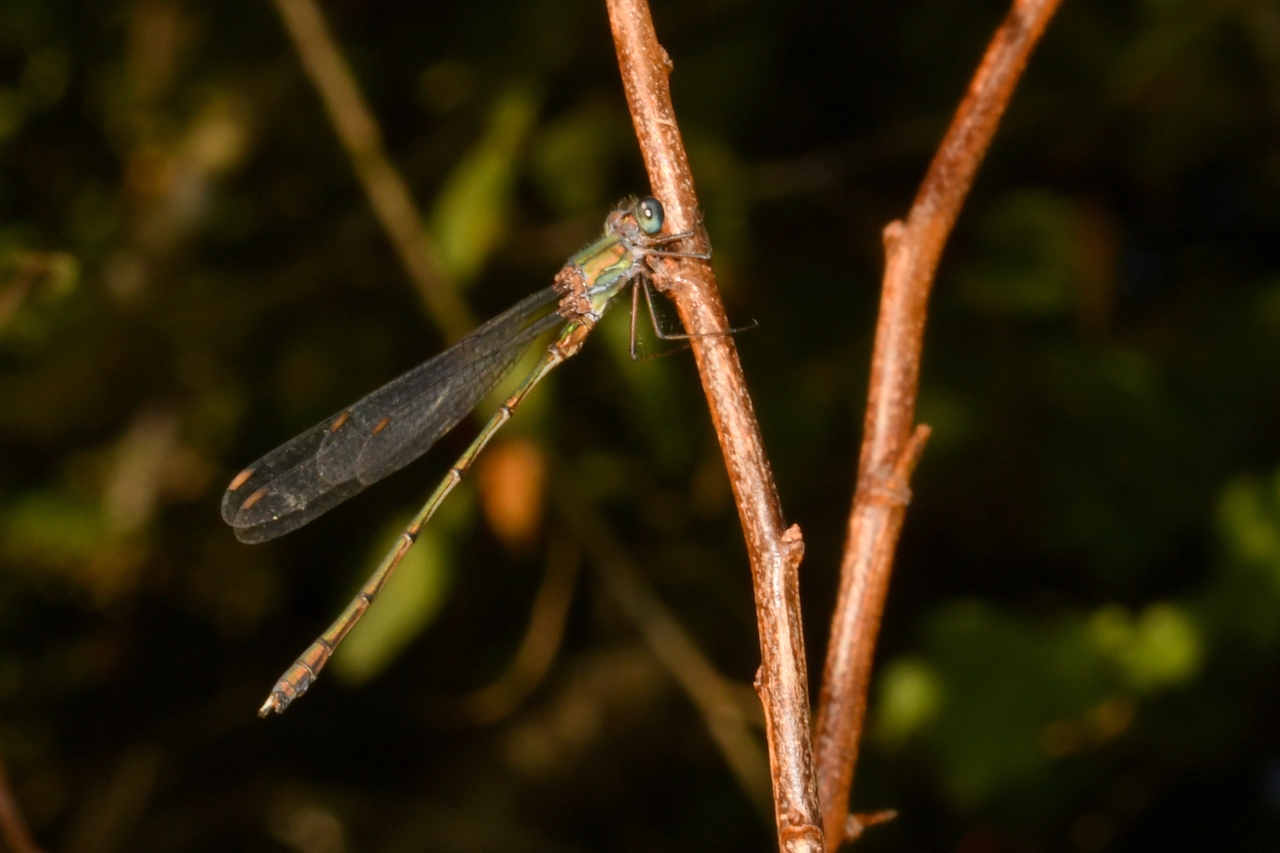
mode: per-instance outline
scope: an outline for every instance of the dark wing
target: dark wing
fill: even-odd
[[[262,542],[293,531],[420,456],[473,409],[496,386],[534,340],[564,321],[557,313],[540,313],[559,296],[550,288],[526,298],[483,325],[445,351],[269,453],[235,478],[223,497],[222,516],[242,542]]]
[[[319,473],[316,457],[335,419],[331,417],[268,454],[237,476],[223,496],[222,517],[234,528],[238,540],[251,543],[262,542],[285,534],[307,523],[362,490],[363,485],[355,480],[335,483],[325,481]]]
[[[550,289],[531,296],[489,321],[442,354],[374,392],[348,409],[350,420],[328,438],[318,454],[319,471],[326,480],[357,479],[366,486],[410,463],[421,455],[481,402],[513,366],[534,340],[564,320],[555,313],[539,316],[535,312],[558,295]]]

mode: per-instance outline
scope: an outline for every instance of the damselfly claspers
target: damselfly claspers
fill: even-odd
[[[531,372],[500,407],[453,466],[346,609],[278,680],[258,713],[282,712],[309,688],[338,645],[373,602],[426,523],[531,390],[557,365],[576,354],[612,300],[630,284],[632,288],[632,350],[641,289],[653,318],[649,281],[651,257],[709,258],[708,253],[672,251],[663,247],[695,235],[691,232],[659,236],[665,216],[661,204],[651,197],[617,207],[606,219],[603,236],[568,260],[549,289],[533,294],[481,326],[443,352],[264,456],[233,479],[222,500],[222,516],[243,543],[267,541],[299,528],[379,480],[418,458],[487,396],[537,338],[563,323],[560,333]]]

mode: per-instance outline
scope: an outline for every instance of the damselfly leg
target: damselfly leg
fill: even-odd
[[[535,367],[494,414],[455,463],[349,605],[279,679],[259,711],[262,716],[285,709],[308,689],[337,647],[372,604],[426,524],[531,391],[559,364],[576,354],[613,299],[628,286],[646,288],[646,299],[652,316],[653,303],[647,289],[650,257],[707,259],[710,253],[682,252],[662,248],[695,235],[691,232],[660,236],[664,213],[657,199],[646,198],[613,211],[606,220],[604,236],[569,259],[555,278],[555,287],[526,298],[435,357],[273,451],[235,477],[223,498],[222,515],[243,542],[263,542],[298,528],[422,455],[490,392],[533,342],[557,327],[563,327]],[[635,298],[633,293],[633,354]]]

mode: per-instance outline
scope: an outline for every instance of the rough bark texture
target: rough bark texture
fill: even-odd
[[[732,335],[720,334],[729,328],[709,262],[683,260],[666,263],[658,284],[673,300],[688,332],[709,409],[722,449],[745,536],[753,576],[762,659],[757,686],[764,708],[780,848],[787,851],[819,851],[823,844],[811,746],[808,688],[798,590],[798,569],[804,552],[799,527],[786,527]],[[670,232],[699,231],[700,221],[692,177],[673,110],[668,84],[672,63],[657,41],[645,0],[609,0],[608,6],[624,87],[654,195],[665,205]]]
[[[849,796],[866,709],[871,667],[896,546],[910,496],[909,480],[929,433],[913,423],[928,298],[941,253],[1026,62],[1061,0],[1017,0],[994,36],[924,180],[906,221],[891,222],[884,232],[886,260],[856,492],[849,521],[836,610],[833,618],[815,733],[815,743],[827,849],[833,852],[845,839]]]

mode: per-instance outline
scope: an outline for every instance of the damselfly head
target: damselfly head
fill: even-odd
[[[664,211],[662,205],[656,198],[647,197],[638,201],[633,209],[633,214],[642,231],[646,234],[651,236],[655,235],[661,230],[664,220]]]

